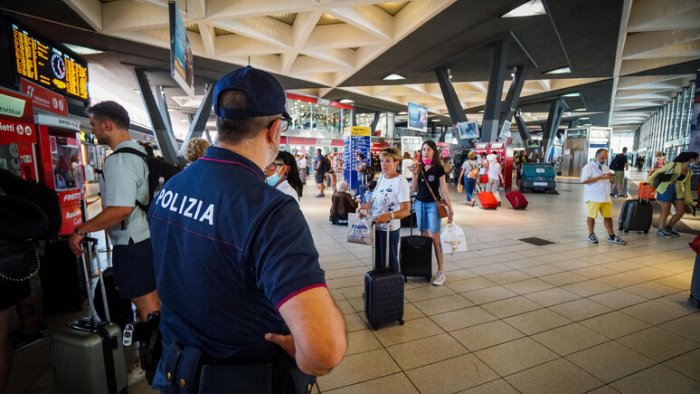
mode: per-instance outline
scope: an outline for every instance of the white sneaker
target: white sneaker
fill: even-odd
[[[443,285],[446,279],[445,276],[444,272],[440,271],[438,271],[432,282],[433,285],[439,286]]]
[[[131,368],[129,373],[127,377],[127,386],[131,386],[145,379],[145,371],[141,368],[140,364],[134,364]]]

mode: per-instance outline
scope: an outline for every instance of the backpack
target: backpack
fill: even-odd
[[[179,172],[180,172],[181,168],[167,162],[161,157],[152,157],[145,153],[133,148],[126,147],[115,150],[112,154],[124,153],[128,153],[136,155],[142,158],[146,163],[148,171],[148,200],[145,204],[137,200],[135,202],[136,205],[147,213],[151,202],[154,198],[156,193],[166,181]]]
[[[323,173],[329,173],[331,170],[331,164],[329,159],[327,158],[329,157],[323,157],[323,159],[321,165],[321,169]]]
[[[367,164],[363,172],[366,176],[366,182],[368,183],[374,179],[375,175],[375,170],[371,165]]]
[[[611,163],[609,169],[615,171],[619,171],[624,170],[624,163],[626,159],[626,157],[624,154],[620,153],[621,154],[616,155],[612,162]]]
[[[55,191],[43,184],[31,181],[26,181],[10,172],[5,170],[0,170],[0,187],[6,195],[22,198],[27,200],[39,208],[45,215],[48,221],[46,231],[35,238],[40,239],[51,239],[58,235],[62,222],[62,215],[58,195]],[[7,205],[1,208],[8,209]]]

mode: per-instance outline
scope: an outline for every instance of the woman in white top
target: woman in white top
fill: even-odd
[[[303,187],[299,174],[296,161],[294,157],[291,153],[284,151],[279,151],[275,160],[269,164],[264,173],[267,178],[266,182],[271,186],[294,198],[298,202],[302,195]]]
[[[502,168],[500,163],[498,163],[497,155],[489,155],[487,158],[489,162],[487,173],[488,175],[488,183],[486,184],[485,191],[491,191],[494,195],[498,202],[499,207],[501,204],[501,199],[499,191],[499,186],[504,180]]]
[[[404,152],[403,157],[401,161],[401,168],[402,174],[406,180],[410,183],[412,179],[413,175],[414,161],[411,156],[410,152]]]
[[[398,250],[400,235],[400,219],[410,215],[410,187],[405,178],[398,173],[398,165],[401,159],[398,148],[387,148],[380,153],[381,175],[378,180],[370,201],[361,207],[360,216],[364,217],[363,211],[371,210],[372,219],[377,223],[375,231],[375,268],[386,267],[386,254],[387,222],[390,230],[389,256],[391,269],[399,271]]]

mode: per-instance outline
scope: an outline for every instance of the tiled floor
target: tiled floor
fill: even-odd
[[[389,325],[374,332],[366,327],[363,305],[363,274],[370,268],[371,248],[344,242],[347,228],[331,225],[327,219],[331,198],[317,199],[312,186],[307,186],[301,205],[308,220],[327,275],[328,287],[346,319],[349,344],[346,359],[331,373],[317,380],[322,393],[636,393],[700,393],[700,312],[686,304],[694,257],[687,245],[690,234],[677,239],[657,239],[654,234],[620,234],[630,243],[623,247],[606,243],[601,221],[596,228],[601,244],[588,245],[581,185],[560,182],[560,195],[527,195],[531,205],[523,212],[504,207],[492,212],[455,204],[456,222],[466,231],[470,251],[446,257],[447,281],[443,287],[432,286],[423,279],[409,279],[405,293],[405,325]],[[17,354],[10,392],[54,393],[48,341]],[[536,236],[556,243],[537,247],[517,240]],[[150,392],[144,383],[131,387],[131,393]],[[50,323],[57,324],[69,317],[55,317]],[[619,212],[622,199],[615,201],[615,212]]]

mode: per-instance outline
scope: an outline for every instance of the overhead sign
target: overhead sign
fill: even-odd
[[[33,123],[33,109],[32,104],[29,98],[17,92],[0,88],[0,118],[4,117],[29,123]]]
[[[21,91],[32,99],[33,104],[37,108],[64,116],[68,115],[66,99],[61,95],[23,78],[21,78],[20,83]]]
[[[170,36],[170,54],[171,76],[189,96],[194,96],[194,87],[193,56],[191,43],[188,37],[185,25],[178,11],[176,2],[171,0],[169,4]]]
[[[13,50],[15,70],[19,75],[62,94],[70,96],[84,101],[88,101],[88,76],[87,63],[72,52],[65,48],[55,45],[22,27],[16,23],[11,23],[11,28],[13,40],[11,45]]]
[[[351,136],[370,136],[371,134],[371,128],[368,126],[352,126],[351,131]]]
[[[408,117],[407,128],[410,129],[425,132],[427,132],[428,108],[415,103],[408,102]]]
[[[13,143],[36,143],[37,139],[36,138],[35,126],[33,124],[14,120],[0,118],[0,145],[3,145]]]

